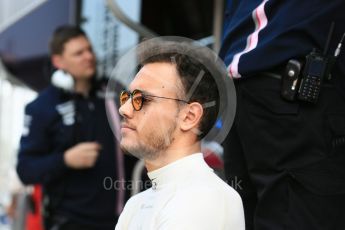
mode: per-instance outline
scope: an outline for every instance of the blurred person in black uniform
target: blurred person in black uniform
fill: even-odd
[[[345,230],[345,74],[345,55],[339,50],[342,36],[345,31],[345,0],[326,1],[322,0],[310,1],[296,1],[263,0],[247,1],[228,0],[225,13],[223,42],[220,55],[224,59],[229,73],[235,82],[237,93],[237,111],[234,125],[224,144],[226,176],[229,184],[235,185],[243,200],[244,205],[247,229],[264,230],[300,229],[327,230]],[[284,79],[298,76],[298,80],[283,86]],[[293,97],[286,96],[286,89],[293,91]],[[316,54],[309,55],[314,48],[320,51]],[[308,88],[307,82],[315,84]],[[321,81],[321,89],[317,89]]]
[[[21,139],[17,170],[22,181],[26,184],[43,184],[45,211],[45,221],[46,229],[84,229],[114,229],[119,214],[121,210],[123,191],[111,189],[104,183],[106,178],[114,180],[121,179],[117,169],[123,166],[123,160],[119,162],[116,157],[119,148],[107,120],[104,97],[102,99],[102,85],[96,83],[96,59],[90,43],[85,33],[80,28],[72,26],[63,26],[56,29],[50,44],[52,64],[58,69],[52,76],[52,85],[40,93],[38,97],[25,108],[25,128]]]

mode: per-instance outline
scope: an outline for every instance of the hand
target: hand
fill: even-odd
[[[67,166],[71,168],[78,169],[83,169],[90,168],[94,166],[99,154],[100,148],[101,150],[101,145],[96,142],[83,142],[76,145],[65,151],[64,156],[64,161]]]

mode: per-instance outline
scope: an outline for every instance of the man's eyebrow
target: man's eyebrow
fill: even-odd
[[[130,93],[131,93],[135,90],[138,90],[142,92],[143,94],[147,95],[151,95],[153,94],[149,92],[140,88],[136,88],[132,90],[129,90],[131,89],[125,90]]]
[[[143,94],[148,95],[153,95],[153,94],[145,90],[137,89],[140,90]]]
[[[77,49],[79,50],[74,50],[72,53],[71,51],[72,55],[77,55],[81,54],[84,50],[83,49]]]

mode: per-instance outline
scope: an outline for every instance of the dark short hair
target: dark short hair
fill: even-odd
[[[197,102],[203,105],[203,116],[198,128],[201,133],[197,136],[200,141],[211,129],[217,120],[220,100],[219,97],[219,92],[215,78],[220,76],[213,76],[215,67],[216,66],[211,67],[215,57],[210,55],[208,49],[204,47],[200,47],[196,48],[187,43],[178,44],[178,43],[167,44],[171,47],[167,49],[163,41],[162,44],[158,44],[153,47],[148,47],[148,51],[138,55],[141,66],[152,63],[162,62],[165,63],[171,63],[175,64],[177,72],[180,78],[184,92],[182,92],[183,96],[187,96],[192,87],[199,75],[202,75],[201,81],[196,83],[196,87],[191,95],[188,95],[191,98],[181,98],[192,102]],[[211,102],[215,103],[215,105],[209,107],[204,105]],[[206,62],[209,66],[205,66]]]
[[[64,46],[66,42],[67,42],[71,39],[81,36],[83,36],[87,37],[85,33],[80,27],[69,25],[65,25],[57,28],[54,32],[50,42],[50,49],[51,55],[58,54],[62,54],[64,50]]]

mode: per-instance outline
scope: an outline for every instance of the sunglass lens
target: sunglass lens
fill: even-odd
[[[130,97],[128,92],[124,91],[122,91],[120,95],[120,104],[121,106],[126,103],[129,98]]]
[[[137,90],[133,91],[133,96],[132,101],[134,109],[138,111],[142,108],[143,102],[143,96],[142,92],[141,92]]]

